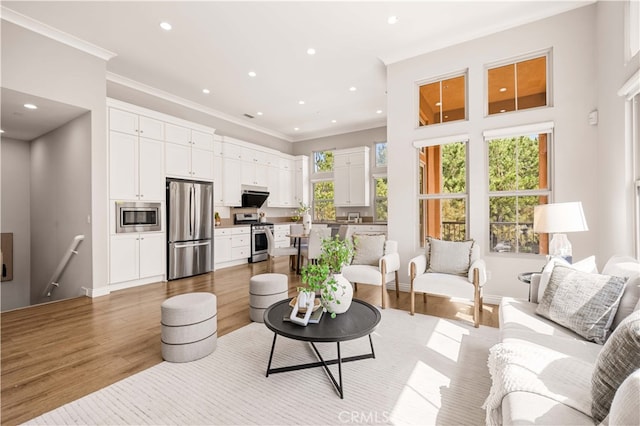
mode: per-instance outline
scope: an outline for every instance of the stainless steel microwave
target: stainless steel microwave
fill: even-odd
[[[116,204],[116,233],[145,232],[161,231],[161,203],[157,202],[122,202],[118,201]]]

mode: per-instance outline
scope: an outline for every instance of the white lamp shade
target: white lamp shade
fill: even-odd
[[[546,204],[535,206],[534,211],[534,232],[541,233],[562,233],[587,231],[588,229],[581,202],[567,202],[565,203],[560,203]]]

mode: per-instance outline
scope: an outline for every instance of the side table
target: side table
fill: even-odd
[[[521,282],[526,283],[530,287],[532,275],[539,272],[524,272],[519,274],[518,273],[518,278]],[[530,303],[531,299],[531,294],[529,289],[528,294],[528,300]]]

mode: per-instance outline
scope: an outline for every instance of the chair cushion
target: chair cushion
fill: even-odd
[[[350,265],[342,268],[342,276],[352,283],[361,283],[366,284],[381,285],[382,275],[376,263],[376,266],[366,265]]]
[[[557,323],[574,331],[588,340],[603,344],[607,337],[624,288],[625,279],[619,277],[581,272],[565,266],[559,265],[554,267],[548,286],[535,312]]]
[[[386,236],[383,234],[376,235],[366,234],[355,234],[352,236],[354,251],[354,255],[351,263],[354,265],[367,265],[378,266],[379,260],[384,254]]]
[[[461,242],[444,241],[430,237],[428,237],[427,256],[428,261],[427,268],[427,272],[451,274],[463,276],[467,276],[472,259],[472,251],[474,244],[474,240],[470,240]]]
[[[432,294],[470,300],[474,300],[474,285],[469,282],[467,278],[455,275],[440,273],[426,273],[415,278],[413,282],[413,287],[415,292]]]
[[[608,414],[617,389],[631,374],[640,368],[640,311],[635,311],[622,322],[603,346],[595,365],[592,380],[592,414],[597,423],[601,422]]]

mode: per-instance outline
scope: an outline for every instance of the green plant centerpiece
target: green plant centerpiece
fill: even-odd
[[[325,238],[322,242],[320,259],[315,264],[311,263],[301,268],[302,282],[308,285],[308,290],[313,291],[320,297],[324,308],[330,313],[332,318],[335,318],[336,314],[346,312],[350,305],[353,293],[351,283],[344,278],[341,274],[342,267],[350,263],[353,255],[353,248],[350,240],[343,240],[336,236],[332,238]]]

